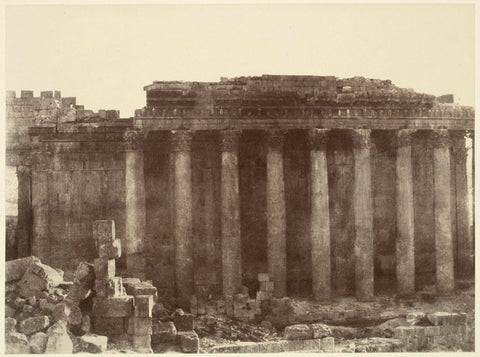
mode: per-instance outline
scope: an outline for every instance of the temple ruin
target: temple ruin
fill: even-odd
[[[81,261],[93,262],[97,255],[91,227],[96,220],[114,220],[116,235],[121,241],[122,255],[116,262],[122,276],[151,280],[161,297],[190,312],[193,303],[215,295],[228,299],[244,289],[254,299],[261,290],[275,298],[299,297],[327,304],[342,296],[355,296],[359,302],[371,301],[377,294],[393,296],[400,301],[413,301],[417,292],[432,285],[439,296],[451,295],[458,284],[474,281],[474,240],[468,182],[473,171],[467,167],[467,140],[474,140],[474,108],[454,104],[452,95],[437,97],[397,87],[387,80],[309,76],[264,75],[259,77],[222,78],[219,82],[177,82],[155,81],[145,87],[146,107],[136,110],[133,118],[120,118],[116,110],[88,111],[73,98],[62,98],[60,92],[43,92],[36,98],[31,91],[7,92],[7,165],[16,167],[18,178],[18,219],[14,238],[7,241],[7,259],[34,255],[43,262],[72,273]],[[258,281],[261,273],[267,273],[270,280]]]

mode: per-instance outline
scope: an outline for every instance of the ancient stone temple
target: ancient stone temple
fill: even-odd
[[[14,242],[7,249],[11,257],[37,255],[41,261],[70,271],[82,260],[92,261],[96,256],[91,224],[96,220],[114,220],[123,251],[121,261],[125,275],[152,280],[160,295],[173,297],[178,306],[189,308],[191,295],[233,295],[243,284],[253,292],[258,290],[257,274],[269,272],[276,297],[303,296],[327,303],[338,296],[353,295],[364,302],[381,292],[408,299],[425,286],[434,285],[438,294],[450,294],[458,281],[473,279],[474,253],[467,180],[467,141],[474,137],[474,108],[455,105],[451,96],[436,97],[396,87],[391,82],[357,77],[343,80],[335,77],[264,75],[260,77],[222,78],[220,82],[154,82],[146,87],[146,107],[135,111],[134,118],[120,119],[117,111],[90,112],[75,102],[75,98],[62,98],[59,92],[44,92],[37,98],[29,91],[7,93],[8,164],[18,168],[18,223]]]

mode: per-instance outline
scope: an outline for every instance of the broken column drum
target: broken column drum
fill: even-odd
[[[117,239],[121,240],[122,256],[116,264],[129,276],[152,280],[165,300],[188,311],[191,302],[218,296],[253,295],[260,290],[266,296],[282,297],[298,295],[327,304],[340,296],[353,295],[360,301],[372,300],[377,292],[393,292],[400,299],[411,299],[424,287],[435,283],[439,294],[452,294],[456,280],[474,280],[474,246],[471,215],[469,153],[464,136],[474,130],[474,108],[452,105],[430,95],[400,88],[387,81],[358,77],[343,79],[330,76],[265,76],[241,77],[212,82],[154,82],[146,87],[146,106],[136,111],[134,118],[120,119],[116,111],[89,112],[72,98],[59,98],[60,108],[49,108],[49,98],[35,97],[25,90],[17,99],[15,92],[7,95],[7,163],[18,168],[19,208],[15,255],[37,255],[46,263],[69,271],[81,261],[93,261],[97,256],[91,233],[94,220],[115,220]],[[264,283],[256,280],[260,273],[268,273],[268,291]],[[434,147],[426,145],[429,135]]]

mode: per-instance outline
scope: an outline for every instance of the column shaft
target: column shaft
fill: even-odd
[[[370,141],[370,130],[366,129],[354,130],[353,142],[354,146],[354,190],[353,197],[355,224],[355,241],[354,245],[355,265],[355,287],[357,300],[364,301],[372,299],[374,295],[374,291],[373,228],[373,218],[371,176]]]
[[[330,301],[331,297],[331,254],[329,204],[328,177],[326,151],[326,145],[328,130],[324,129],[313,129],[310,133],[311,153],[311,212],[310,231],[311,247],[312,269],[312,289],[315,300],[326,302]]]
[[[223,296],[233,296],[242,284],[241,236],[240,215],[239,181],[238,160],[238,142],[239,132],[224,132],[222,135],[222,158],[221,181],[221,195],[222,199],[221,222],[222,248]]]
[[[190,300],[193,290],[194,275],[193,262],[192,215],[192,193],[191,162],[190,149],[191,133],[186,131],[176,131],[172,133],[172,145],[174,165],[174,184],[173,197],[174,213],[173,222],[174,220],[173,230],[175,250],[175,274],[177,305],[182,308],[189,310]]]
[[[31,252],[32,213],[31,178],[31,170],[30,166],[21,165],[17,167],[18,189],[18,216],[16,233],[17,253],[18,258],[30,256]]]
[[[396,258],[397,296],[400,298],[413,298],[415,295],[415,266],[414,243],[414,219],[413,196],[412,162],[411,155],[411,130],[398,130],[397,135],[396,181],[396,218],[397,226],[396,249]]]
[[[453,254],[451,204],[451,172],[448,134],[448,130],[438,130],[435,132],[434,149],[434,214],[436,266],[436,281],[437,293],[442,294],[452,294],[454,287],[454,263]]]
[[[283,132],[272,131],[268,133],[267,137],[268,145],[266,158],[267,174],[266,182],[267,196],[267,233],[268,267],[269,273],[274,283],[274,296],[279,297],[286,296],[287,292],[286,241],[286,218],[283,165],[283,154],[282,150],[283,144]]]
[[[125,157],[126,163],[125,172],[126,206],[126,213],[125,240],[126,246],[123,250],[126,254],[127,271],[131,274],[144,278],[145,270],[145,262],[144,251],[146,235],[145,189],[144,174],[143,135],[139,132],[134,130],[125,132],[124,136],[126,147]]]

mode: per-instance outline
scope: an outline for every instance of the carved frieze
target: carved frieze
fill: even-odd
[[[143,150],[145,137],[143,133],[141,131],[137,130],[126,130],[123,136],[124,143],[126,151],[127,150]]]

